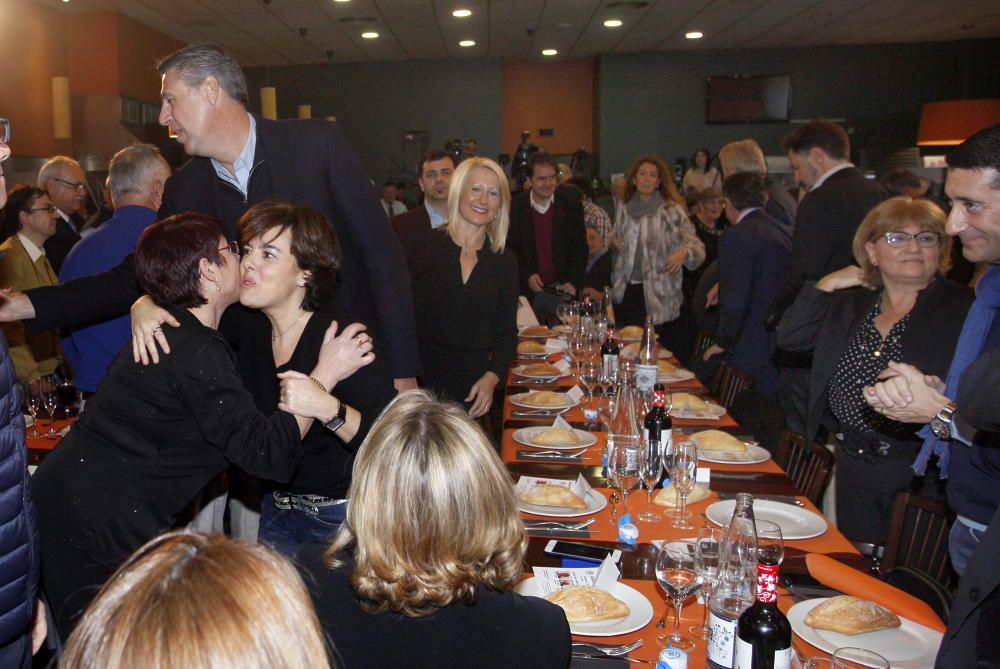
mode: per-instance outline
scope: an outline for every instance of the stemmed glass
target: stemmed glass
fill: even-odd
[[[832,656],[832,660],[836,669],[849,669],[857,664],[876,669],[890,669],[890,664],[888,660],[881,655],[869,650],[857,647],[842,647],[835,650]]]
[[[610,449],[608,464],[608,470],[614,485],[621,493],[623,505],[623,515],[628,514],[627,502],[629,494],[638,483],[640,478],[639,463],[639,445],[636,439],[627,436],[617,435]]]
[[[600,364],[592,360],[584,361],[579,367],[580,371],[580,381],[586,388],[588,392],[588,405],[590,409],[587,416],[588,420],[588,426],[592,427],[597,424],[596,415],[597,413],[594,401],[594,390],[600,379]]]
[[[598,401],[598,411],[601,420],[605,426],[606,430],[610,433],[612,420],[615,412],[617,400],[617,374],[601,376],[600,381],[602,388],[602,393]]]
[[[579,379],[580,373],[580,365],[586,352],[587,344],[585,336],[583,332],[575,328],[567,337],[569,353],[576,367],[577,376]]]
[[[41,394],[38,381],[34,381],[26,386],[25,406],[33,421],[32,431],[29,435],[34,438],[42,436],[38,431],[37,415],[42,403],[41,400]]]
[[[685,511],[687,497],[694,485],[697,462],[697,454],[695,445],[689,441],[674,445],[673,466],[671,473],[671,480],[680,498],[678,509],[679,518],[670,525],[674,528],[688,530],[695,528],[686,518]]]
[[[722,528],[704,527],[699,532],[696,545],[695,558],[695,569],[703,579],[702,596],[704,603],[704,611],[702,624],[689,627],[689,632],[698,639],[708,640],[710,633],[708,622],[709,606],[715,581],[718,577],[719,571],[719,553],[723,532]]]
[[[571,302],[561,302],[556,308],[556,314],[562,324],[568,326],[570,314]]]
[[[659,449],[659,441],[649,439],[643,434],[640,439],[640,446],[639,460],[641,480],[647,491],[648,510],[637,515],[639,520],[649,522],[659,522],[663,517],[653,511],[653,495],[655,487],[659,483],[662,472],[662,467]]]
[[[695,568],[696,545],[689,540],[667,542],[663,543],[657,556],[656,571],[657,580],[674,607],[675,617],[674,629],[671,634],[658,635],[657,639],[662,648],[670,645],[685,651],[694,649],[694,642],[680,633],[680,623],[684,600],[696,593],[702,584],[703,578]]]
[[[755,519],[755,523],[757,538],[757,550],[756,561],[763,561],[769,564],[780,566],[783,560],[784,554],[783,538],[781,528],[777,523],[760,519]]]
[[[42,435],[46,437],[58,437],[59,435],[54,428],[54,424],[56,420],[56,411],[58,407],[58,396],[57,391],[59,380],[54,375],[50,375],[43,378],[41,383],[42,395],[42,402],[44,407],[48,413],[50,418],[49,429]]]

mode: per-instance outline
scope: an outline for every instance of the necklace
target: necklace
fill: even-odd
[[[299,323],[306,312],[300,309],[300,313],[298,317],[289,327],[282,331],[276,334],[272,333],[271,340],[272,342],[276,342],[278,338],[283,336],[296,326]]]

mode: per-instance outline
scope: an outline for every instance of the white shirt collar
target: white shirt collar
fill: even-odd
[[[18,232],[17,237],[28,254],[33,264],[41,257],[45,255],[44,248],[38,247],[29,239],[20,232]]]
[[[743,210],[739,215],[735,224],[737,225],[748,215],[754,211],[761,209],[761,207],[750,207],[750,208]]]
[[[429,216],[431,227],[435,229],[447,224],[447,220],[446,216],[440,213],[425,200],[424,204]]]
[[[837,172],[855,166],[849,162],[844,162],[830,169],[818,178],[810,190],[816,190],[831,176]]]
[[[550,196],[544,203],[539,203],[536,199],[535,195],[533,191],[529,191],[529,197],[532,208],[541,214],[545,214],[548,210],[553,202],[554,196]]]
[[[249,132],[247,141],[240,155],[233,164],[235,177],[220,162],[213,158],[211,161],[216,173],[219,177],[237,188],[243,195],[247,195],[250,175],[253,167],[256,147],[256,122],[252,114],[248,112],[249,126]]]

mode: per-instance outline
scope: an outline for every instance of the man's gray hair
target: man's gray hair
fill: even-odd
[[[109,174],[108,178],[112,201],[117,206],[122,197],[129,194],[146,195],[148,190],[150,180],[157,175],[157,168],[164,166],[165,162],[157,147],[149,144],[135,144],[119,151],[112,158],[109,165]]]
[[[185,47],[167,56],[156,65],[160,74],[166,74],[168,70],[174,69],[179,77],[187,86],[194,88],[201,85],[208,76],[212,76],[218,81],[221,88],[229,97],[247,107],[249,102],[245,74],[236,60],[217,46],[206,44]]]
[[[724,178],[739,173],[749,173],[766,176],[768,171],[764,154],[756,141],[751,138],[726,144],[721,150],[718,155]]]
[[[47,189],[47,183],[50,179],[61,178],[66,168],[74,167],[82,169],[77,161],[69,156],[57,155],[45,162],[39,171],[37,179],[37,186],[43,189]]]

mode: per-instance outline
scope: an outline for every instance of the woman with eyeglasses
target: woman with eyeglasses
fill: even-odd
[[[3,233],[5,240],[0,246],[0,286],[12,288],[17,291],[58,284],[57,276],[45,253],[43,244],[56,233],[57,212],[45,190],[26,184],[18,184],[9,194],[4,212]],[[20,320],[2,324],[2,329],[8,340],[18,380],[32,382],[43,376],[53,373],[61,361],[62,353],[60,338],[56,330],[47,330],[37,334],[30,334]]]
[[[136,363],[127,347],[119,354],[73,429],[41,465],[32,480],[40,530],[43,585],[63,640],[70,634],[75,621],[100,587],[131,552],[158,534],[186,523],[185,510],[210,480],[233,464],[252,475],[287,482],[295,473],[304,452],[302,441],[314,419],[329,421],[337,412],[335,400],[325,390],[373,360],[370,344],[352,339],[361,326],[348,325],[338,337],[328,331],[310,375],[283,375],[278,410],[268,416],[258,410],[240,375],[235,354],[217,329],[223,312],[240,296],[239,246],[224,239],[219,221],[191,213],[170,217],[145,229],[135,250],[136,275],[142,288],[180,324],[161,333],[172,352],[153,367]]]
[[[911,490],[927,496],[940,497],[937,476],[931,471],[924,477],[915,477],[911,466],[923,443],[914,425],[895,422],[875,412],[863,399],[862,388],[871,384],[887,369],[889,361],[907,362],[942,378],[946,375],[965,315],[973,298],[971,291],[942,278],[948,267],[951,241],[945,232],[946,214],[932,202],[896,196],[878,205],[864,218],[853,240],[853,253],[860,266],[849,266],[804,286],[793,306],[784,315],[778,329],[778,345],[789,350],[814,353],[809,390],[806,440],[810,444],[822,428],[839,434],[837,448],[836,516],[839,527],[851,541],[879,546],[885,543],[894,498],[899,491]]]

